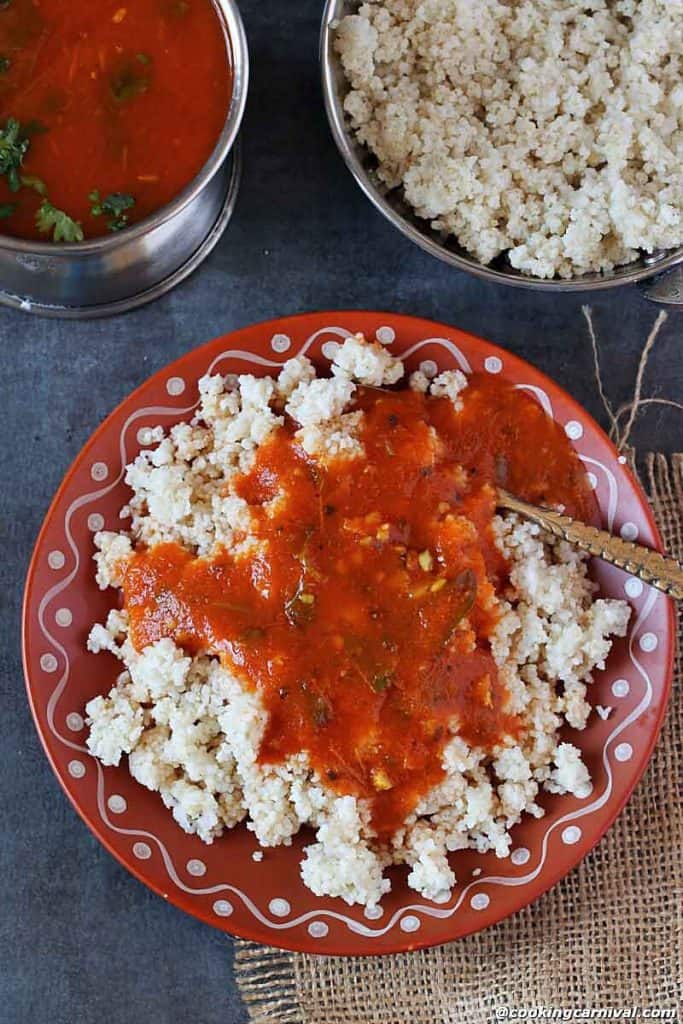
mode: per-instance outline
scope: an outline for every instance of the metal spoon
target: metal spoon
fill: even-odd
[[[498,507],[515,512],[538,525],[543,529],[575,546],[620,568],[676,599],[683,600],[683,566],[677,561],[636,543],[614,536],[608,532],[583,523],[550,509],[530,504],[512,495],[504,490],[498,489]]]
[[[499,488],[497,507],[514,512],[535,523],[547,532],[627,572],[677,600],[683,600],[683,567],[677,560],[664,556],[649,548],[621,538],[545,507],[533,505]],[[364,388],[391,394],[389,389],[365,384]]]

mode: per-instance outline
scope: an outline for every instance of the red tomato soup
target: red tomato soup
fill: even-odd
[[[0,15],[0,232],[18,237],[48,241],[73,241],[105,235],[140,220],[168,203],[199,173],[217,142],[228,111],[232,81],[224,30],[210,0],[1,0]]]
[[[454,718],[469,745],[489,750],[521,725],[506,709],[507,693],[488,643],[499,616],[494,597],[505,592],[508,568],[494,540],[495,486],[504,484],[530,500],[562,504],[570,513],[591,520],[596,508],[583,468],[564,433],[533,400],[505,382],[475,374],[462,397],[463,409],[457,415],[450,401],[410,392],[361,391],[357,402],[366,414],[362,435],[365,455],[352,461],[334,460],[326,468],[308,457],[294,440],[292,424],[276,433],[258,452],[253,469],[236,484],[237,493],[248,502],[262,550],[244,559],[222,549],[210,557],[198,557],[173,542],[137,551],[124,570],[124,604],[130,615],[132,641],[138,650],[167,635],[190,652],[210,651],[259,690],[270,717],[259,753],[262,761],[278,762],[304,749],[313,766],[335,791],[370,799],[375,827],[381,836],[394,832],[423,795],[443,778],[441,754]]]

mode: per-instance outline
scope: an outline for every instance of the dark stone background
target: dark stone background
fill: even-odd
[[[321,3],[309,0],[287,5],[244,0],[242,6],[251,48],[252,82],[243,132],[244,176],[234,219],[212,258],[187,283],[152,306],[115,319],[88,323],[47,321],[0,309],[0,342],[3,354],[0,394],[2,556],[0,560],[2,773],[0,781],[0,1021],[24,1024],[50,1019],[51,1024],[137,1024],[148,1019],[158,1024],[235,1024],[246,1020],[232,979],[230,940],[161,901],[125,872],[95,841],[66,801],[41,750],[25,698],[19,651],[20,602],[24,575],[38,527],[62,475],[94,428],[124,396],[147,376],[193,346],[240,325],[302,310],[350,307],[393,310],[440,319],[482,335],[526,357],[554,377],[600,419],[580,298],[497,288],[455,272],[414,248],[381,219],[355,186],[337,154],[327,128],[318,85],[317,38]],[[592,296],[608,391],[617,404],[629,399],[640,349],[657,312],[636,289],[597,293]],[[682,321],[674,315],[665,327],[647,373],[645,391],[683,401],[683,365],[679,353]],[[635,430],[639,449],[680,450],[679,414],[653,408]]]

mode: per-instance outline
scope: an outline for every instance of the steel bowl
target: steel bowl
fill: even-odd
[[[455,242],[432,229],[427,221],[418,217],[404,199],[401,189],[388,189],[380,180],[376,172],[377,161],[367,148],[356,140],[342,106],[349,89],[339,58],[334,49],[334,26],[343,16],[358,11],[359,3],[354,0],[326,0],[323,13],[320,43],[320,59],[325,107],[334,139],[344,161],[364,193],[391,224],[419,247],[446,263],[483,279],[507,285],[548,291],[581,292],[614,287],[649,280],[651,285],[645,293],[654,300],[683,306],[683,252],[683,248],[643,255],[638,261],[604,274],[587,274],[569,280],[536,278],[515,270],[503,256],[490,265],[481,264]],[[658,281],[653,285],[651,281],[656,275]]]
[[[76,319],[121,313],[157,298],[189,275],[216,245],[232,215],[240,179],[241,161],[236,141],[246,102],[248,79],[248,49],[242,20],[234,0],[212,0],[224,30],[233,79],[233,90],[225,124],[211,156],[197,176],[171,203],[129,228],[107,236],[75,244],[59,244],[22,240],[0,234],[0,303],[39,315]]]

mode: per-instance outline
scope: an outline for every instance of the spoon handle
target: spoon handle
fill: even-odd
[[[530,504],[500,489],[498,495],[498,507],[512,511],[534,522],[547,532],[622,569],[676,599],[683,600],[683,566],[675,560],[636,543],[612,535],[608,532],[583,523],[550,509]]]

